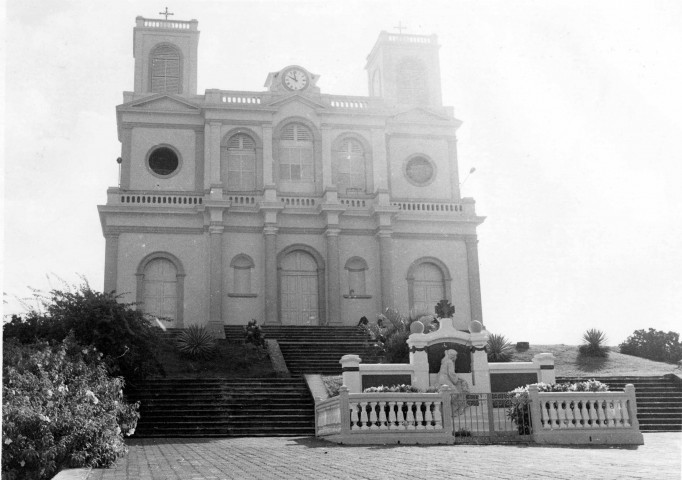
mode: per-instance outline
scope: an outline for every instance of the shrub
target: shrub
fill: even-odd
[[[425,315],[418,313],[414,313],[408,317],[404,316],[396,309],[389,308],[382,314],[378,315],[377,325],[371,325],[367,327],[372,338],[375,338],[383,354],[386,363],[409,363],[409,348],[407,344],[407,340],[410,334],[410,327],[413,322],[418,321],[422,321],[425,326],[425,334],[430,327],[433,316]],[[383,324],[383,328],[378,327],[379,323]]]
[[[3,433],[2,466],[2,479],[26,478],[37,479],[49,479],[62,467],[100,467],[109,466],[126,451],[122,436],[133,433],[139,417],[138,404],[130,405],[123,400],[123,379],[109,377],[101,361],[102,355],[96,348],[79,346],[72,334],[62,342],[51,346],[47,343],[21,344],[15,339],[3,343],[3,392],[2,427]]]
[[[205,326],[192,325],[187,329],[182,331],[175,342],[180,353],[194,359],[201,358],[208,358],[214,354],[216,349],[216,344],[214,338]]]
[[[608,357],[609,353],[609,348],[603,344],[606,342],[606,336],[601,330],[593,329],[588,329],[583,335],[583,339],[585,343],[579,346],[579,353],[587,356],[602,357]]]
[[[103,355],[104,362],[111,376],[123,376],[129,381],[163,373],[163,368],[156,358],[157,350],[162,341],[160,335],[161,329],[152,325],[142,312],[134,308],[134,304],[118,303],[116,294],[96,292],[85,283],[79,287],[63,290],[53,290],[45,297],[42,311],[35,309],[29,311],[24,317],[13,316],[10,322],[3,325],[4,338],[15,338],[24,343],[40,340],[62,342],[72,331],[77,342],[83,345],[94,345]]]
[[[621,353],[663,362],[676,363],[682,359],[682,344],[679,340],[679,334],[671,331],[665,332],[649,328],[647,332],[645,329],[637,330],[623,343],[619,347]]]
[[[490,334],[487,345],[487,357],[489,362],[507,362],[511,361],[513,353],[513,347],[511,343],[507,341],[504,335],[498,334]]]
[[[341,375],[336,376],[323,376],[322,379],[328,395],[331,397],[338,396],[340,387],[343,385],[343,379]]]
[[[438,387],[430,387],[425,390],[420,389],[411,385],[402,384],[389,386],[382,385],[374,387],[369,387],[364,389],[362,393],[433,393],[438,392]]]

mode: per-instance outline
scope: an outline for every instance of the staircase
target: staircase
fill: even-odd
[[[291,436],[314,435],[314,402],[303,379],[297,378],[235,379],[170,379],[148,380],[142,385],[125,390],[129,401],[141,401],[141,417],[136,430],[135,437],[222,437],[245,436]]]
[[[329,375],[341,375],[340,357],[347,354],[355,354],[361,357],[363,363],[376,363],[377,359],[371,342],[365,332],[353,326],[278,326],[266,325],[261,327],[267,339],[277,339],[283,356],[290,372],[295,375],[310,373]],[[242,341],[244,336],[244,326],[225,326],[227,341]]]
[[[626,384],[634,384],[638,410],[637,415],[641,431],[657,432],[668,431],[682,431],[682,383],[676,382],[668,377],[624,377],[590,377],[609,385],[610,390],[623,390]],[[574,377],[557,377],[557,382],[569,382],[584,381],[588,378]]]

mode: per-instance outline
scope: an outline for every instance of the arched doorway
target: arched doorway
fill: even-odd
[[[280,264],[280,296],[281,324],[286,325],[319,325],[319,295],[318,266],[313,256],[303,250],[294,250],[283,257]]]
[[[143,292],[144,312],[152,316],[163,317],[174,320],[172,324],[165,324],[170,327],[175,326],[175,322],[177,318],[178,289],[177,270],[174,264],[169,260],[165,258],[155,258],[147,263],[144,269]]]

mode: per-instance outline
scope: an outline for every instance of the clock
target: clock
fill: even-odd
[[[305,89],[309,85],[309,81],[308,74],[302,69],[298,67],[293,67],[284,71],[282,75],[282,81],[284,86],[288,89],[294,91],[299,91]]]

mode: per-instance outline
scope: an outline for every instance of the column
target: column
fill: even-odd
[[[217,338],[225,338],[222,315],[222,268],[223,264],[222,260],[222,256],[223,247],[222,243],[224,227],[221,225],[209,225],[209,232],[209,315],[208,330]]]
[[[277,254],[276,246],[278,227],[271,225],[266,225],[264,228],[265,260],[265,324],[279,324],[280,320],[278,317],[278,285]]]
[[[380,259],[381,296],[382,304],[382,312],[390,307],[394,307],[392,291],[393,293],[392,280],[393,278],[392,271],[393,249],[392,236],[391,230],[380,230],[378,234],[379,241]]]
[[[469,291],[470,303],[471,320],[477,320],[483,323],[482,314],[482,306],[479,269],[478,252],[477,245],[478,241],[475,236],[467,236],[465,239],[467,258]]]
[[[118,253],[119,233],[105,233],[105,267],[104,292],[107,293],[117,289],[117,269]]]
[[[328,311],[328,324],[342,324],[341,313],[341,298],[340,275],[340,268],[338,236],[341,230],[337,228],[328,228],[326,231],[327,245],[327,255],[328,277],[329,292]]]

